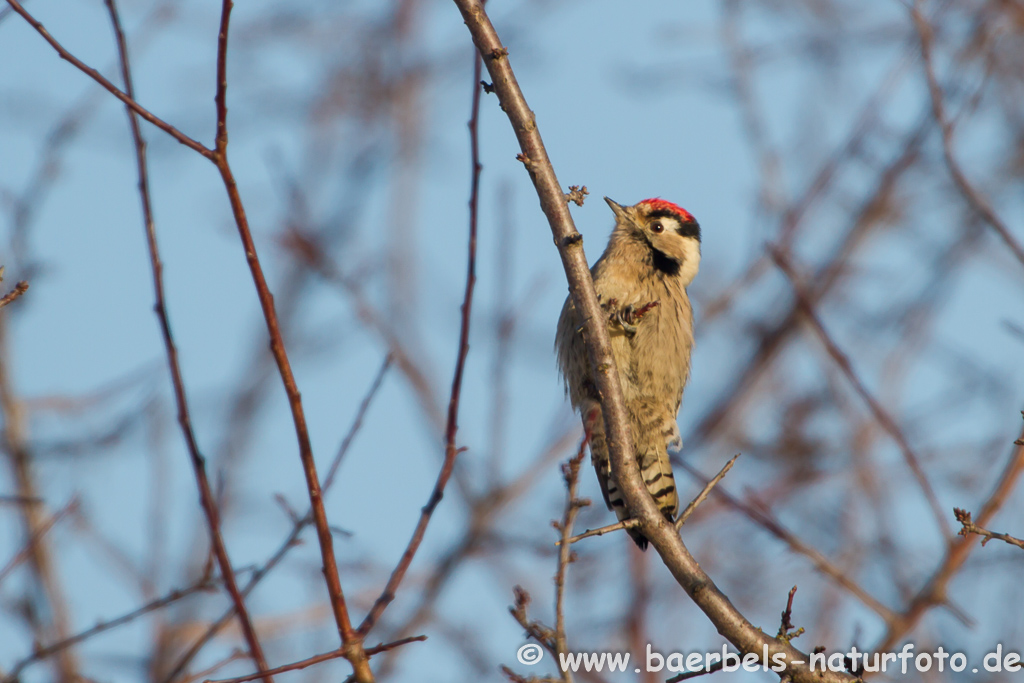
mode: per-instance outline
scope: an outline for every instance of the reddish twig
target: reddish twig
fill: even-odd
[[[421,543],[434,511],[441,500],[446,486],[454,468],[456,458],[461,449],[456,448],[456,439],[463,374],[469,347],[469,333],[475,277],[478,213],[479,183],[482,167],[479,154],[478,127],[481,89],[479,85],[481,70],[480,61],[478,57],[475,61],[471,113],[469,123],[471,154],[471,186],[469,204],[469,231],[467,273],[464,297],[461,309],[461,323],[456,364],[451,388],[445,433],[445,457],[428,501],[421,511],[420,518],[403,554],[384,588],[359,627],[359,633],[365,638],[394,597]]]
[[[897,445],[903,457],[927,500],[938,527],[945,537],[949,537],[952,533],[950,526],[942,507],[921,465],[920,460],[895,420],[871,393],[854,369],[849,357],[841,350],[828,333],[816,312],[810,296],[799,281],[793,266],[787,255],[774,245],[769,248],[773,260],[790,282],[799,307],[811,325],[829,355],[857,393],[867,405],[874,418],[890,436]]]
[[[452,581],[461,565],[478,554],[495,535],[497,522],[513,502],[520,500],[537,482],[543,474],[575,437],[575,429],[571,429],[552,441],[522,473],[509,482],[495,486],[469,500],[468,518],[463,538],[435,562],[433,570],[420,582],[419,603],[402,624],[391,629],[393,636],[409,633],[417,630],[426,623],[437,601],[441,596],[447,584]],[[378,670],[378,675],[386,679],[396,663],[395,657],[385,658]]]
[[[227,115],[226,92],[227,85],[226,66],[230,15],[233,4],[232,0],[223,0],[218,40],[216,93],[215,98],[217,119],[215,148],[212,159],[222,177],[270,337],[270,347],[286,392],[292,416],[320,549],[326,586],[333,613],[346,656],[352,665],[357,683],[369,683],[374,680],[362,644],[362,639],[352,626],[340,580],[333,544],[333,534],[328,522],[322,498],[322,492],[300,394],[286,350],[274,301],[265,277],[234,175],[227,157]]]
[[[319,663],[347,656],[344,648],[318,655],[269,670],[267,673],[276,674],[303,669]],[[368,657],[383,652],[414,642],[426,641],[427,636],[421,635],[402,639],[365,649],[365,653]],[[260,674],[256,673],[228,679],[209,680],[205,683],[243,683],[259,678]]]
[[[469,252],[465,293],[462,308],[462,320],[456,366],[452,384],[445,434],[446,446],[445,458],[434,488],[406,550],[391,576],[386,587],[360,626],[360,631],[364,634],[368,632],[391,600],[417,550],[431,516],[442,496],[459,450],[455,443],[460,395],[465,362],[468,352],[468,339],[472,297],[475,281],[476,242],[477,234],[477,211],[481,165],[479,159],[478,127],[480,90],[477,86],[480,72],[479,60],[477,59],[469,127],[471,144],[472,170],[471,176]]]
[[[288,534],[271,557],[261,566],[255,570],[242,591],[243,596],[247,596],[281,561],[290,550],[298,545],[300,533],[313,522],[311,507],[301,518],[296,521]],[[234,608],[230,607],[204,631],[182,655],[164,678],[163,683],[174,682],[208,642],[234,617]],[[390,363],[386,359],[373,384],[361,403],[360,407],[344,438],[336,460],[343,458],[345,453],[363,424],[362,420],[369,405],[370,399],[375,395],[379,385],[377,380],[382,379],[385,367],[389,367]],[[326,481],[323,490],[325,494],[329,491],[332,481]]]
[[[102,86],[144,119],[170,135],[179,142],[212,161],[214,157],[214,152],[150,112],[135,101],[133,97],[119,89],[96,70],[88,66],[68,51],[47,31],[43,25],[24,9],[18,0],[7,0],[8,4],[32,26],[57,52],[60,57],[73,65]]]
[[[792,614],[794,598],[798,587],[794,585],[792,589],[789,591],[786,608],[781,614],[780,627],[776,637],[778,639],[784,639],[788,641],[800,636],[804,633],[803,626],[796,630],[792,622]]]
[[[149,185],[146,146],[134,109],[126,104],[126,109],[135,147],[139,188],[155,295],[155,309],[160,325],[177,408],[177,417],[189,454],[210,536],[211,546],[227,591],[238,615],[240,626],[251,656],[261,672],[267,669],[265,657],[251,618],[239,589],[234,571],[221,531],[220,513],[205,469],[205,459],[201,454],[192,424],[184,382],[167,310],[163,280],[163,268],[158,246]],[[122,77],[127,97],[134,100],[134,90],[126,41],[114,0],[106,0],[116,38]]]

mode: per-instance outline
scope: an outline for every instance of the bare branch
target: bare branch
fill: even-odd
[[[686,522],[700,504],[703,503],[714,488],[724,477],[732,467],[741,454],[737,454],[727,462],[715,477],[708,481],[697,497],[691,501],[679,516],[675,523],[676,530],[680,529]]]
[[[773,260],[788,278],[793,289],[799,306],[830,356],[857,393],[868,406],[875,419],[896,443],[927,501],[940,531],[947,537],[952,534],[947,518],[913,448],[895,420],[871,393],[854,369],[849,358],[832,339],[815,311],[811,298],[799,281],[788,256],[777,247],[769,247]]]
[[[716,476],[707,482],[701,492],[686,507],[675,522],[676,529],[680,529],[686,522],[696,509],[708,496],[714,488],[731,468],[740,455],[738,454],[725,464]],[[557,540],[555,545],[560,545],[564,542],[571,544],[583,539],[595,536],[600,536],[613,531],[634,528],[640,524],[636,519],[628,519],[610,525],[587,531],[581,534],[573,536],[565,540]]]
[[[473,295],[476,279],[476,259],[480,173],[483,167],[480,162],[478,129],[481,89],[478,85],[482,71],[479,57],[475,59],[471,112],[469,123],[471,154],[471,186],[469,204],[469,228],[467,270],[464,298],[461,308],[461,322],[456,364],[451,388],[445,434],[445,456],[433,489],[426,505],[422,508],[420,518],[403,554],[380,595],[359,627],[359,633],[365,637],[392,601],[422,541],[434,511],[441,500],[448,481],[454,468],[456,458],[461,449],[457,448],[456,441],[463,375],[469,348],[469,334]]]
[[[12,290],[1,298],[0,299],[0,310],[24,294],[29,288],[29,283],[26,281],[19,281]]]
[[[584,458],[587,439],[581,441],[578,453],[561,467],[566,488],[566,501],[561,522],[554,523],[561,536],[555,580],[555,648],[560,657],[568,654],[568,648],[565,627],[564,609],[565,579],[568,565],[576,559],[571,550],[569,541],[575,519],[580,509],[590,504],[589,499],[578,499],[576,496],[580,466]],[[562,676],[565,683],[572,683],[573,679],[571,671],[563,669]]]
[[[273,668],[265,673],[276,675],[280,673],[304,669],[316,664],[347,656],[344,648],[318,655],[299,661]],[[368,657],[383,652],[414,642],[426,641],[428,636],[421,635],[402,639],[365,649],[365,653]],[[209,680],[204,683],[244,683],[261,677],[260,673],[256,673],[228,679]]]
[[[200,154],[208,159],[213,160],[214,152],[156,116],[140,105],[129,95],[119,89],[96,70],[88,66],[64,48],[56,39],[52,37],[42,24],[23,8],[18,0],[6,0],[12,9],[24,18],[57,52],[60,57],[73,65],[98,83],[129,107],[141,117],[170,135],[179,142]]]
[[[79,499],[73,498],[70,502],[37,527],[32,535],[21,549],[0,569],[0,584],[15,569],[30,556],[32,548],[36,546],[44,536],[60,521],[65,517],[75,512],[79,505]]]
[[[78,644],[94,636],[130,622],[137,618],[156,611],[187,597],[199,592],[210,591],[216,588],[217,582],[209,579],[205,579],[187,588],[172,590],[166,595],[151,601],[128,613],[112,619],[100,622],[88,629],[65,639],[37,649],[32,655],[14,664],[6,675],[10,680],[16,680],[21,671],[32,663],[43,660],[74,645]]]
[[[942,140],[943,154],[949,173],[958,189],[967,202],[999,236],[1019,262],[1024,266],[1024,249],[988,200],[975,188],[967,177],[956,158],[953,145],[954,125],[947,115],[943,99],[943,94],[935,72],[933,56],[933,44],[934,36],[932,28],[920,10],[921,0],[914,0],[910,10],[920,41],[922,58],[934,115],[940,127]]]
[[[971,518],[972,516],[970,512],[958,508],[954,508],[954,515],[957,520],[963,526],[957,535],[964,536],[971,534],[976,534],[984,537],[980,544],[983,546],[992,539],[1001,540],[1011,545],[1024,549],[1024,540],[1002,533],[993,532],[983,528],[973,523]]]
[[[877,652],[890,650],[908,632],[914,628],[924,614],[935,605],[945,603],[948,583],[959,571],[975,546],[976,536],[959,536],[948,548],[943,559],[927,582],[913,598],[898,619],[891,623],[886,633],[873,650]],[[976,524],[981,527],[985,527],[1006,502],[1020,477],[1024,472],[1024,429],[1022,429],[1011,455],[992,492],[981,508]]]
[[[509,64],[508,50],[504,48],[481,3],[475,0],[455,0],[477,47],[484,59],[503,110],[508,116],[520,145],[522,160],[531,176],[563,262],[573,301],[584,320],[584,331],[593,378],[601,397],[613,475],[622,490],[630,516],[639,519],[639,528],[657,550],[675,578],[724,636],[745,653],[766,654],[782,653],[790,665],[787,672],[797,683],[850,680],[846,674],[811,672],[807,664],[795,665],[795,661],[808,662],[808,656],[768,636],[741,615],[690,555],[674,526],[663,517],[646,489],[635,460],[619,378],[611,351],[608,334],[583,250],[581,237],[575,228],[559,184],[533,117]]]
[[[239,589],[234,571],[221,530],[220,513],[206,473],[205,460],[201,454],[192,424],[185,387],[165,301],[163,273],[151,203],[146,146],[134,109],[126,105],[136,156],[139,189],[156,302],[154,307],[160,325],[177,407],[178,420],[189,454],[209,532],[211,545],[227,591],[234,605],[249,652],[260,671],[267,669],[265,657],[251,618]],[[134,99],[134,89],[127,46],[115,0],[105,0],[116,37],[118,52],[125,92],[130,99]],[[268,683],[273,679],[266,677]]]

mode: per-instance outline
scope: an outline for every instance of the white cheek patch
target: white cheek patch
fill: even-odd
[[[684,242],[684,258],[680,269],[679,276],[685,286],[689,285],[697,274],[700,263],[701,255],[699,242],[693,239],[686,239]]]

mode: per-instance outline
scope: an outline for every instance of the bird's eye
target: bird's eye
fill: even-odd
[[[656,233],[656,234],[664,232],[664,225],[660,222],[656,222],[651,224],[650,228],[652,232]]]

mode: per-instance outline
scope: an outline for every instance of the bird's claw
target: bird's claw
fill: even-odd
[[[652,301],[638,308],[628,305],[614,312],[612,318],[629,336],[635,335],[640,320],[651,310],[661,303],[658,301]]]
[[[635,336],[639,321],[651,310],[661,303],[656,300],[637,308],[631,305],[619,308],[617,298],[611,298],[606,301],[601,301],[601,295],[597,295],[602,309],[608,314],[608,324],[621,328],[630,337]],[[577,334],[583,331],[583,325],[577,329]]]

